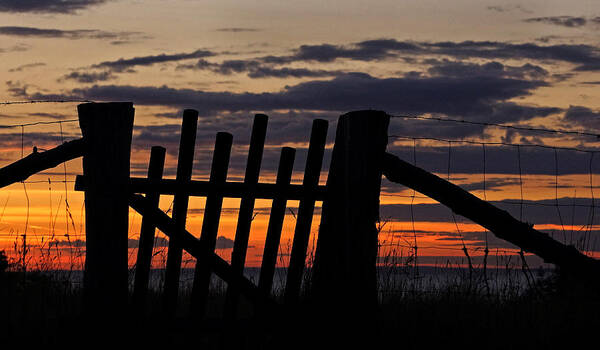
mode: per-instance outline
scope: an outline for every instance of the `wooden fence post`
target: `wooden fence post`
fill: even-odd
[[[313,292],[318,301],[333,305],[342,306],[349,312],[358,311],[357,307],[365,306],[370,309],[377,305],[377,290],[376,265],[378,246],[378,232],[376,226],[379,216],[379,198],[382,172],[381,165],[387,144],[389,117],[385,112],[368,110],[346,113],[339,118],[327,183],[327,198],[323,205],[313,273]]]
[[[87,184],[85,192],[86,252],[84,279],[84,296],[86,311],[92,317],[97,316],[116,317],[116,313],[121,313],[127,303],[128,289],[128,231],[129,199],[128,186],[130,171],[130,157],[134,112],[133,104],[129,102],[120,103],[88,103],[78,105],[79,122],[85,144],[85,150],[83,158],[83,171]]]

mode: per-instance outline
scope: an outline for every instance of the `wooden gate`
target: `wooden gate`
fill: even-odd
[[[209,181],[191,180],[198,113],[189,109],[183,112],[176,179],[162,179],[166,150],[159,146],[152,147],[147,178],[130,177],[128,164],[131,138],[132,106],[128,104],[85,104],[79,106],[81,125],[86,143],[84,155],[84,175],[77,177],[75,189],[85,191],[87,248],[86,273],[87,308],[101,314],[126,304],[126,294],[123,290],[123,261],[127,223],[123,222],[124,206],[128,205],[143,216],[141,227],[134,285],[133,302],[139,312],[143,312],[148,286],[155,230],[159,229],[169,237],[169,243],[163,295],[163,307],[166,314],[173,317],[176,311],[183,249],[196,259],[191,299],[191,317],[202,318],[205,313],[212,272],[227,282],[224,315],[226,319],[235,319],[240,294],[246,296],[258,309],[271,309],[278,304],[270,297],[287,201],[298,200],[299,204],[284,292],[284,302],[289,305],[297,304],[300,296],[309,239],[316,201],[323,201],[325,218],[320,224],[330,228],[331,234],[320,235],[317,257],[322,275],[336,276],[336,284],[347,285],[347,280],[357,284],[356,293],[344,293],[359,300],[368,294],[372,302],[376,301],[375,265],[377,249],[377,233],[375,229],[378,213],[381,172],[379,165],[385,150],[389,117],[383,112],[372,111],[352,112],[340,118],[333,155],[332,168],[326,186],[319,185],[328,127],[327,120],[317,119],[313,121],[302,185],[290,184],[296,149],[282,147],[275,184],[258,182],[268,120],[266,115],[258,114],[254,117],[244,182],[226,181],[233,136],[226,132],[217,133]],[[272,201],[258,285],[254,284],[243,275],[255,199],[268,199]],[[241,198],[234,243],[230,265],[215,253],[222,202],[226,198]],[[207,197],[199,240],[185,229],[189,198],[194,196]],[[157,207],[161,195],[174,195],[173,210],[171,218]],[[334,242],[340,239],[354,243],[339,251]],[[101,135],[112,131],[110,145],[101,142]],[[366,229],[369,234],[352,235],[343,232]],[[337,271],[343,263],[357,270]],[[356,271],[360,274],[367,283],[358,283]],[[362,258],[356,252],[367,251]],[[365,261],[362,267],[354,261]],[[99,210],[108,206],[115,210]]]

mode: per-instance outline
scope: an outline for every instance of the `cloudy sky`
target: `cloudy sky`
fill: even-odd
[[[235,135],[230,180],[240,180],[253,113],[262,112],[270,116],[262,179],[271,182],[281,146],[298,147],[295,179],[300,181],[312,119],[323,118],[330,121],[329,142],[331,147],[337,116],[353,109],[381,109],[393,115],[421,116],[600,133],[600,121],[600,3],[591,0],[561,1],[436,1],[282,1],[102,0],[0,0],[0,101],[57,100],[133,101],[136,109],[132,172],[144,176],[150,146],[159,144],[168,148],[167,174],[173,177],[182,108],[195,108],[200,114],[194,178],[207,178],[215,132],[228,131]],[[600,160],[591,153],[526,146],[531,144],[597,150],[598,138],[515,130],[488,126],[395,118],[390,125],[390,135],[448,140],[464,140],[518,144],[524,147],[482,145],[392,137],[387,150],[456,182],[478,196],[497,201],[516,216],[571,239],[585,241],[592,234],[589,205],[595,195],[593,174],[600,172]],[[462,248],[462,240],[477,247],[483,243],[482,229],[459,218],[460,228],[447,210],[424,198],[409,199],[410,190],[384,182],[382,216],[394,224],[386,239],[418,234],[423,245]],[[74,219],[70,230],[80,234],[81,196],[60,184],[14,185],[0,192],[0,205],[4,205],[0,228],[6,243],[19,231],[43,235],[55,230],[63,236],[67,229],[64,200],[67,196]],[[31,147],[51,148],[62,140],[80,137],[76,122],[16,128],[1,127],[0,164],[7,164],[30,152]],[[0,126],[51,120],[55,121],[76,119],[76,103],[0,106]],[[259,255],[267,215],[263,213],[253,234]],[[236,216],[224,219],[222,237],[233,239]],[[60,167],[30,180],[64,179],[65,169]],[[68,162],[66,174],[69,179],[80,170],[80,161]],[[419,227],[413,229],[409,206],[412,201]],[[447,255],[450,251],[431,250],[426,255]],[[293,217],[289,217],[288,238],[293,230]],[[200,216],[188,226],[200,228]],[[326,180],[327,156],[321,181]],[[134,240],[138,227],[132,227],[131,235]],[[509,247],[501,242],[491,242],[502,248]],[[225,204],[234,209],[235,200]],[[204,201],[195,203],[200,210]]]

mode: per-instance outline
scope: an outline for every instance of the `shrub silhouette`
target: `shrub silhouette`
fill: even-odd
[[[4,250],[3,250],[1,251],[0,252],[0,274],[4,273],[7,269],[9,266],[8,259],[6,255]]]

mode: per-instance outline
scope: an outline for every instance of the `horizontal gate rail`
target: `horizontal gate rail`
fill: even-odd
[[[300,200],[308,198],[320,201],[325,200],[327,195],[326,186],[323,185],[311,187],[307,187],[303,185],[291,184],[282,185],[270,183],[258,183],[253,185],[249,185],[242,182],[227,182],[220,184],[216,184],[203,180],[194,180],[183,182],[179,182],[175,179],[169,179],[155,180],[137,177],[131,177],[129,187],[131,193],[145,193],[150,192],[157,193],[161,195],[173,195],[180,192],[188,194],[190,196],[205,197],[213,195],[220,195],[227,198],[241,198],[249,195],[259,199],[272,199],[285,197],[289,200]],[[75,190],[82,191],[86,190],[86,180],[84,176],[79,175],[76,177]]]

